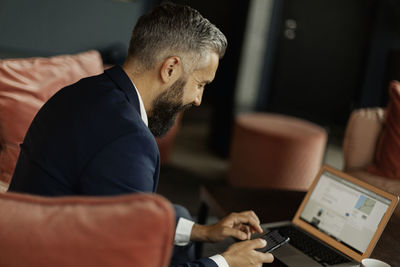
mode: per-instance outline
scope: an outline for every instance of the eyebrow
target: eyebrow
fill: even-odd
[[[201,84],[205,84],[206,85],[211,83],[213,81],[211,80],[207,80],[199,81],[199,80],[195,78],[196,81]]]

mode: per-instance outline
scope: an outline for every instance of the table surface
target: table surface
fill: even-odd
[[[218,217],[222,217],[233,211],[242,211],[251,209],[258,215],[262,223],[266,223],[292,219],[306,192],[278,190],[272,189],[251,189],[237,188],[224,185],[213,185],[211,186],[202,186],[200,196],[202,203],[206,204],[212,213]],[[382,260],[393,266],[400,266],[400,204],[386,227],[373,252],[370,257]]]

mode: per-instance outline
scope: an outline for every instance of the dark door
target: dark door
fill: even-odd
[[[376,5],[376,1],[370,0],[284,0],[280,9],[281,14],[278,18],[275,50],[270,81],[266,83],[268,93],[267,110],[301,117],[324,124],[328,123],[345,123],[353,105],[356,92],[362,87],[362,78],[364,73],[369,37],[373,23]]]

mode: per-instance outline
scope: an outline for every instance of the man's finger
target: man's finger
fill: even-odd
[[[229,236],[234,237],[240,240],[244,240],[248,239],[248,234],[238,229],[236,229],[227,227],[223,229],[223,233],[222,234],[227,237]]]
[[[252,217],[259,225],[260,223],[260,221],[258,217],[254,211],[250,210],[248,211],[244,211],[243,213],[248,215]]]
[[[274,261],[274,256],[270,253],[265,253],[259,252],[261,254],[260,256],[262,260],[263,263],[270,263]]]
[[[249,240],[244,242],[248,242],[247,246],[251,249],[254,249],[263,248],[267,245],[267,241],[263,239],[259,238],[251,240]]]
[[[251,238],[252,230],[250,227],[251,226],[245,225],[242,224],[240,228],[238,229],[247,234],[247,239],[250,239]]]
[[[256,220],[252,217],[246,214],[236,214],[235,218],[234,216],[235,222],[236,223],[244,223],[249,224],[249,226],[253,228],[255,230],[260,233],[264,232],[263,231],[258,221]]]

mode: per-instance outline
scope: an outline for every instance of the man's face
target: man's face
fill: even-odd
[[[214,79],[216,71],[218,67],[219,59],[218,55],[214,53],[210,53],[204,61],[201,68],[194,71],[188,75],[182,74],[182,76],[166,90],[157,97],[153,102],[152,109],[149,115],[149,128],[155,137],[161,137],[167,133],[169,129],[173,126],[176,118],[179,112],[191,107],[192,105],[199,106],[201,103],[202,97],[205,85],[209,83]]]
[[[184,105],[183,100],[184,88],[186,84],[186,80],[181,77],[171,86],[154,100],[151,113],[148,119],[149,124],[149,128],[153,135],[157,137],[161,137],[165,135],[168,131],[174,124],[176,118],[179,112],[190,107],[191,104]]]

